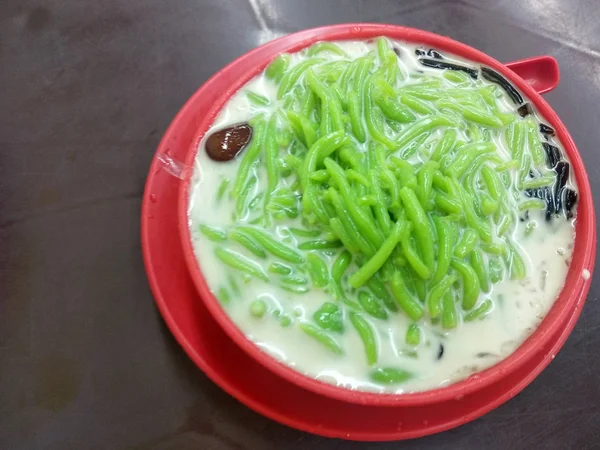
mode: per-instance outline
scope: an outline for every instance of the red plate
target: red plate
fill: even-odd
[[[219,91],[216,85],[234,85],[236,75],[226,68],[202,87],[181,110],[165,134],[152,164],[144,195],[142,213],[142,245],[147,273],[157,304],[171,331],[193,361],[216,383],[240,401],[263,415],[295,428],[326,436],[358,440],[393,440],[413,438],[439,432],[469,422],[496,407],[521,391],[548,364],[567,338],[578,317],[590,283],[578,283],[570,294],[573,311],[554,327],[544,346],[533,349],[526,362],[513,371],[503,371],[498,381],[482,389],[459,398],[448,398],[433,404],[417,406],[368,406],[350,403],[319,395],[283,379],[248,355],[226,335],[199,297],[185,262],[178,225],[177,205],[180,180],[168,173],[158,155],[165,154],[176,160],[184,160],[199,127]],[[526,60],[508,66],[528,80],[536,81],[535,89],[542,92],[552,89],[558,81],[556,63],[552,58],[542,57],[534,64]],[[595,229],[592,209],[586,224],[586,237],[591,243],[584,257],[592,271],[595,251]],[[294,39],[312,39],[324,30],[317,29],[295,34]],[[251,58],[245,57],[236,62],[238,66],[248,65],[247,70],[252,70]],[[586,179],[585,200],[580,206],[592,204]],[[280,40],[267,44],[272,50],[287,44]],[[540,62],[548,66],[540,72]]]

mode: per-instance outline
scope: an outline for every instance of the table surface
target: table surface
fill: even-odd
[[[142,264],[139,229],[142,190],[149,165],[162,133],[185,100],[219,68],[257,45],[281,35],[314,26],[351,21],[387,22],[425,29],[463,41],[505,62],[539,54],[556,56],[563,74],[560,86],[546,96],[572,134],[587,165],[593,192],[600,190],[599,128],[596,123],[600,98],[600,10],[596,0],[401,1],[185,0],[78,1],[74,0],[2,0],[0,8],[0,448],[7,449],[378,449],[426,449],[439,447],[465,449],[600,449],[600,324],[599,279],[595,279],[580,321],[555,361],[520,395],[482,418],[452,431],[410,442],[371,444],[325,439],[293,430],[261,417],[222,392],[191,363],[169,333],[155,307]]]

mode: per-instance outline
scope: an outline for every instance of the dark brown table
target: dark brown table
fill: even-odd
[[[479,420],[446,433],[406,443],[366,444],[324,439],[286,428],[249,410],[216,387],[187,359],[162,322],[148,287],[141,258],[139,219],[142,190],[149,164],[162,133],[185,100],[215,71],[246,51],[281,34],[329,23],[356,21],[388,22],[421,28],[456,38],[505,61],[541,54],[554,55],[561,65],[562,84],[546,97],[569,128],[585,160],[594,192],[600,192],[599,114],[600,90],[600,6],[596,0],[401,1],[239,0],[97,0],[1,0],[0,5],[0,449],[393,449],[600,449],[600,287],[596,278],[578,325],[556,360],[520,395]]]

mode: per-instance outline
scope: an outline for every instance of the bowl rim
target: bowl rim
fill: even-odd
[[[427,391],[397,394],[359,391],[333,385],[300,373],[263,351],[244,334],[230,318],[208,287],[193,249],[188,220],[189,189],[192,171],[188,171],[180,183],[178,195],[178,227],[186,265],[200,298],[218,323],[232,340],[254,359],[279,376],[303,388],[324,396],[352,403],[383,406],[418,406],[461,398],[487,386],[512,373],[542,349],[566,317],[576,314],[581,289],[588,290],[591,279],[585,280],[582,275],[584,269],[593,272],[596,241],[595,215],[589,182],[582,159],[567,129],[549,104],[522,79],[501,63],[482,52],[450,38],[426,31],[394,25],[362,23],[349,23],[309,29],[290,34],[264,44],[239,57],[212,76],[194,95],[200,95],[205,86],[211,86],[223,79],[222,93],[198,124],[197,130],[186,155],[185,167],[192,167],[200,141],[225,103],[250,80],[265,68],[272,59],[282,52],[296,52],[318,41],[361,40],[384,36],[397,40],[417,43],[451,53],[493,68],[513,83],[531,102],[552,127],[569,158],[577,181],[579,198],[577,207],[576,230],[572,261],[562,290],[540,325],[513,353],[490,367],[452,384]],[[231,77],[242,68],[244,72]]]

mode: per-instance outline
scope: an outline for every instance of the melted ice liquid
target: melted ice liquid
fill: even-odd
[[[512,239],[519,244],[527,267],[527,277],[521,281],[504,280],[494,285],[491,293],[481,295],[479,301],[490,296],[496,307],[482,320],[461,324],[449,332],[433,326],[425,316],[421,321],[422,337],[415,358],[413,348],[405,345],[405,333],[411,322],[403,313],[391,314],[388,320],[369,319],[376,330],[379,350],[378,366],[400,367],[414,373],[415,377],[400,385],[383,386],[370,382],[361,339],[353,328],[347,325],[343,334],[334,336],[345,350],[345,355],[337,356],[303,333],[296,325],[302,321],[312,322],[311,315],[325,302],[333,299],[321,289],[313,289],[307,294],[293,294],[275,285],[256,280],[241,284],[243,298],[235,298],[224,307],[235,324],[261,349],[299,371],[320,380],[348,388],[371,391],[399,393],[430,390],[453,383],[494,364],[511,354],[535,329],[551,307],[560,292],[565,280],[574,242],[573,223],[562,218],[547,223],[544,219],[544,212],[532,212],[529,218],[538,220],[538,228],[528,236],[524,237],[525,223],[520,222]],[[216,191],[222,179],[235,180],[241,157],[226,163],[211,161],[206,154],[201,141],[195,162],[189,201],[189,221],[194,249],[207,282],[215,294],[220,286],[228,285],[229,276],[235,273],[218,260],[214,253],[215,245],[197,230],[200,224],[226,228],[231,225],[234,201],[215,202]],[[245,122],[262,110],[269,113],[275,111],[281,104],[276,98],[277,86],[261,73],[233,96],[213,123],[211,131],[236,123]],[[442,71],[421,66],[415,56],[415,45],[399,42],[393,42],[401,51],[399,62],[402,72],[409,80],[418,70],[441,79]],[[281,327],[279,320],[269,314],[259,320],[249,313],[249,302],[258,298],[265,300],[271,309],[293,319],[295,323],[288,327]],[[337,43],[350,55],[357,58],[376,49],[374,43],[345,41]],[[272,104],[266,107],[258,107],[250,103],[245,94],[250,90],[271,99]],[[270,231],[284,239],[284,225],[302,227],[298,219],[278,224]],[[266,172],[262,166],[257,173],[260,181],[249,198],[266,187]],[[501,108],[506,112],[514,112],[514,106],[506,96]],[[500,153],[510,154],[501,139],[493,139]],[[444,53],[445,58],[474,67],[478,65]],[[283,186],[292,184],[294,176],[280,181]],[[303,56],[294,53],[291,64],[296,64]],[[256,259],[238,245],[234,250]],[[443,344],[443,357],[439,360],[440,344]],[[336,254],[331,256],[330,263],[335,259]]]

